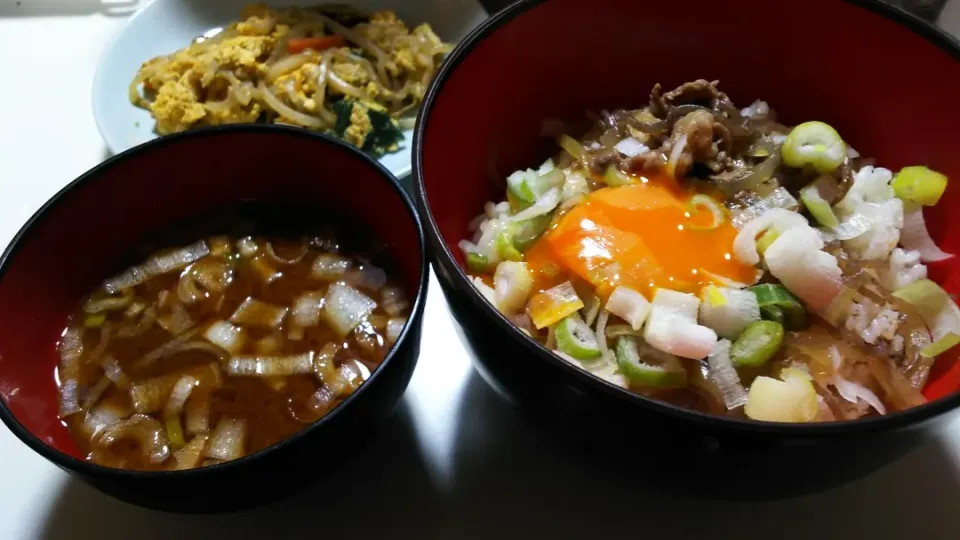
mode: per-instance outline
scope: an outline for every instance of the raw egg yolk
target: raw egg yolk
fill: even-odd
[[[526,259],[533,271],[538,288],[547,288],[575,275],[592,284],[603,299],[619,285],[630,287],[652,298],[653,289],[660,288],[697,293],[707,284],[722,282],[723,278],[744,283],[753,283],[756,269],[739,263],[732,254],[732,245],[737,232],[728,219],[715,226],[713,213],[702,208],[693,209],[689,202],[696,192],[681,190],[671,181],[645,180],[645,182],[620,187],[599,189],[566,213],[527,252]]]

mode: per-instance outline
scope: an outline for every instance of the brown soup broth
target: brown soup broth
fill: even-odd
[[[136,265],[143,271],[134,281],[108,281],[83,301],[69,319],[60,348],[61,417],[87,458],[103,465],[134,469],[163,470],[200,466],[256,452],[287,438],[323,416],[352,393],[383,362],[409,311],[393,265],[385,259],[382,248],[360,224],[343,219],[330,220],[339,227],[316,227],[318,211],[297,206],[246,205],[186,224],[147,241],[118,271]],[[332,286],[360,293],[377,304],[366,308],[349,331],[337,331],[330,318]],[[173,388],[185,374],[184,386],[191,388],[185,403],[176,409]],[[232,324],[227,343],[210,337],[212,327]],[[180,258],[174,270],[156,262],[171,252]],[[243,427],[224,439],[220,424],[223,420]],[[70,343],[69,336],[79,334],[82,345],[78,358]],[[72,378],[76,385],[76,404],[71,405],[67,385]],[[315,269],[319,257],[328,263],[322,272]],[[137,427],[117,428],[132,418]],[[297,304],[308,291],[313,301]],[[298,364],[274,373],[285,362]]]

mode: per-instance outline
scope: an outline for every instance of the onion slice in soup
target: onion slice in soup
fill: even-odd
[[[226,366],[227,374],[234,376],[258,376],[262,377],[283,376],[311,373],[313,370],[314,352],[308,352],[302,354],[290,356],[268,356],[246,357],[237,356],[229,360]]]
[[[136,442],[144,457],[149,463],[158,464],[166,460],[170,455],[170,451],[167,440],[160,422],[148,416],[141,414],[135,414],[128,419],[105,428],[95,443],[94,460],[99,463],[103,462],[96,455],[111,454],[111,447],[122,440],[132,440]],[[111,459],[105,455],[107,461]]]
[[[325,297],[324,308],[325,318],[330,325],[340,336],[345,337],[364,319],[377,307],[376,302],[357,290],[341,283],[335,283],[330,286]]]
[[[209,439],[209,434],[198,434],[187,445],[175,452],[174,456],[176,460],[175,470],[183,470],[195,468],[199,465],[203,457],[203,452]]]
[[[226,417],[221,419],[212,434],[204,453],[205,457],[221,460],[233,460],[244,456],[247,427],[245,421]]]
[[[230,322],[244,326],[250,326],[270,329],[274,329],[282,325],[288,311],[288,308],[264,302],[248,297],[237,308],[230,318]]]

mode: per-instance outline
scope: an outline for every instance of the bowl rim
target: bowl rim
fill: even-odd
[[[0,399],[0,419],[17,438],[37,453],[60,467],[86,475],[111,480],[197,479],[207,475],[227,474],[267,455],[299,441],[316,431],[365,393],[415,332],[414,328],[423,316],[429,279],[429,263],[424,229],[418,212],[409,194],[403,189],[395,175],[375,159],[356,148],[327,134],[304,130],[293,126],[261,124],[233,124],[203,127],[151,140],[108,158],[69,183],[48,199],[24,224],[13,237],[0,256],[0,283],[13,263],[15,256],[28,241],[31,234],[55,207],[79,190],[99,180],[105,171],[116,165],[166,147],[195,139],[208,138],[237,134],[273,134],[310,139],[319,144],[332,145],[377,171],[380,177],[390,185],[408,213],[416,229],[420,263],[417,290],[406,325],[395,343],[371,377],[343,402],[316,421],[290,436],[272,445],[238,459],[214,465],[185,470],[147,471],[109,467],[73,457],[43,441],[19,422],[4,399]]]
[[[529,353],[564,373],[567,379],[594,392],[599,392],[621,404],[635,407],[715,431],[726,430],[781,437],[828,438],[896,429],[926,421],[960,406],[960,392],[918,406],[884,415],[853,420],[811,423],[786,423],[768,422],[702,413],[639,395],[605,381],[559,358],[534,339],[521,332],[477,291],[445,243],[430,207],[424,182],[423,145],[431,112],[445,85],[459,66],[479,44],[520,15],[550,0],[519,0],[491,17],[476,28],[455,47],[441,67],[430,86],[423,102],[415,130],[413,148],[414,194],[419,212],[426,225],[426,232],[434,264],[443,269],[438,275],[450,275],[455,288],[466,290],[466,296],[473,309],[523,347]],[[939,28],[900,8],[877,0],[841,0],[867,10],[907,28],[953,58],[960,61],[960,42]]]

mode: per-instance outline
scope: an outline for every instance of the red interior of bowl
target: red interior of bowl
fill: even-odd
[[[118,259],[142,237],[218,207],[249,200],[314,203],[362,220],[385,245],[402,276],[411,299],[417,294],[421,256],[418,229],[401,197],[379,169],[347,148],[293,129],[268,131],[258,126],[195,134],[138,148],[95,170],[48,206],[18,240],[4,265],[5,272],[0,279],[0,394],[18,421],[38,438],[77,458],[77,449],[58,418],[54,370],[57,363],[56,345],[67,318],[80,299],[117,268]],[[324,224],[325,215],[316,215],[317,224]]]
[[[580,119],[585,111],[644,106],[655,82],[668,89],[693,79],[720,80],[720,87],[741,107],[762,98],[776,110],[785,124],[817,119],[830,123],[863,155],[876,157],[879,165],[893,169],[921,163],[960,180],[960,158],[951,129],[960,121],[960,109],[951,105],[960,86],[959,49],[940,36],[940,47],[897,22],[865,8],[838,0],[806,0],[801,9],[779,10],[764,0],[661,2],[593,0],[586,6],[579,0],[552,0],[534,5],[480,40],[448,77],[428,114],[422,145],[422,177],[431,212],[448,249],[459,259],[458,241],[469,236],[467,224],[481,212],[485,201],[503,199],[506,175],[516,169],[533,166],[556,151],[556,145],[540,134],[545,119]],[[960,202],[960,188],[954,180],[939,205],[926,212],[933,236],[946,251],[960,254],[960,218],[953,210]],[[932,400],[960,389],[960,348],[940,358],[926,393]],[[931,266],[931,276],[953,293],[960,293],[960,266],[951,261]]]

